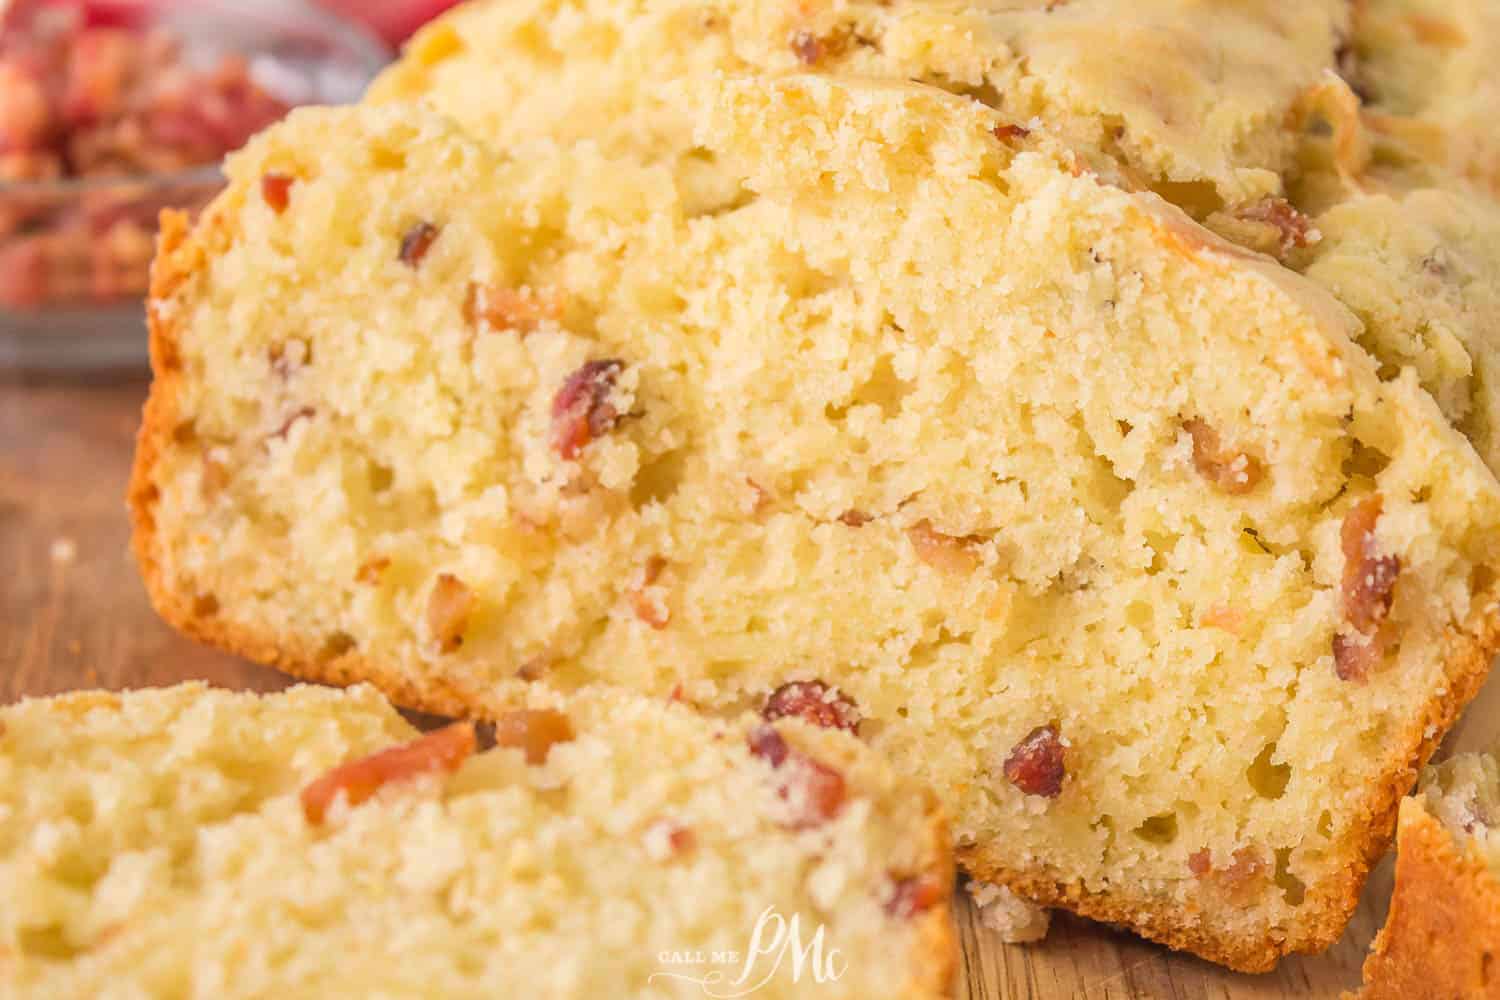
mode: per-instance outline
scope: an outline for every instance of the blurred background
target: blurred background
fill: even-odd
[[[151,611],[128,547],[130,528],[123,501],[140,413],[149,385],[143,301],[161,208],[197,209],[219,190],[222,156],[298,104],[352,102],[414,29],[452,4],[440,0],[0,0],[0,703],[82,687],[133,687],[199,677],[224,686],[268,690],[287,682],[271,671],[196,645],[167,629]]]
[[[196,644],[168,629],[152,611],[129,549],[130,527],[123,500],[149,376],[143,306],[159,210],[168,207],[196,210],[219,190],[221,157],[298,104],[352,102],[413,31],[454,4],[448,0],[0,0],[0,704],[85,687],[130,688],[198,678],[223,687],[266,691],[285,686],[286,676]],[[1208,985],[1207,966],[1174,966],[1150,945],[1062,917],[1047,946],[1074,968],[1100,970],[1102,983],[1129,983],[1143,994],[1179,996],[1177,973]],[[1282,980],[1357,986],[1359,965],[1382,918],[1390,877],[1381,869],[1351,929],[1329,958],[1289,961]],[[1493,745],[1500,736],[1500,683],[1497,679],[1447,744],[1468,749]],[[989,975],[1033,974],[997,945],[985,960]],[[1269,979],[1258,996],[1276,995]]]
[[[140,370],[146,357],[142,309],[158,214],[167,207],[197,210],[218,191],[221,158],[298,104],[353,102],[411,32],[453,4],[449,0],[0,0],[0,368],[9,372],[98,373]]]

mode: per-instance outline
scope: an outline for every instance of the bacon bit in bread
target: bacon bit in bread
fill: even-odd
[[[996,125],[992,131],[996,139],[1007,144],[1026,138],[1031,134],[1031,129],[1015,124]]]
[[[645,591],[634,591],[631,596],[632,608],[637,618],[655,630],[663,630],[670,624],[671,616],[670,609],[656,596]]]
[[[1224,492],[1231,495],[1245,495],[1254,490],[1264,476],[1264,469],[1259,460],[1244,452],[1232,450],[1224,446],[1217,431],[1200,419],[1191,419],[1182,424],[1192,439],[1194,465],[1198,472]]]
[[[790,45],[799,60],[806,65],[816,65],[822,58],[824,53],[822,43],[816,35],[805,31],[797,31],[792,37]]]
[[[541,295],[528,288],[516,289],[477,283],[470,283],[464,309],[466,321],[472,326],[483,326],[490,330],[515,330],[524,336],[534,332],[545,323],[560,323],[563,316],[563,303],[560,295],[554,292],[546,295]]]
[[[1240,609],[1231,605],[1223,604],[1216,604],[1205,611],[1200,618],[1200,626],[1221,629],[1235,635],[1240,635],[1246,620],[1244,612]]]
[[[779,768],[785,760],[790,751],[784,739],[775,727],[768,724],[756,726],[747,733],[747,745],[752,755],[768,761],[773,768]]]
[[[886,914],[901,919],[910,919],[942,903],[947,895],[949,889],[940,881],[929,874],[898,878],[893,877],[884,907]]]
[[[336,799],[342,794],[347,807],[352,808],[368,800],[385,785],[408,780],[430,774],[452,774],[474,752],[476,744],[474,726],[464,721],[427,734],[413,741],[337,767],[304,788],[301,800],[307,822],[316,825],[322,824]]]
[[[629,592],[630,602],[635,614],[643,622],[658,630],[664,629],[670,622],[671,614],[659,591],[654,585],[668,564],[666,559],[660,556],[651,556],[640,572],[637,584]]]
[[[935,569],[954,574],[971,574],[977,571],[981,564],[980,557],[974,546],[983,540],[973,536],[964,537],[949,535],[936,531],[928,520],[923,520],[911,526],[907,533],[919,559]]]
[[[1234,851],[1232,864],[1222,873],[1230,884],[1241,884],[1253,879],[1265,877],[1269,866],[1253,848],[1245,847]]]
[[[462,646],[464,637],[475,602],[475,596],[470,588],[455,576],[445,573],[438,576],[430,594],[427,610],[427,622],[430,634],[437,640],[442,653],[452,653]]]
[[[829,35],[819,35],[806,30],[798,30],[791,36],[790,47],[800,62],[807,66],[816,66],[827,58],[841,54],[847,47],[849,38],[845,31]]]
[[[1262,224],[1275,230],[1278,256],[1284,256],[1296,249],[1305,248],[1315,243],[1321,238],[1309,217],[1298,210],[1285,198],[1269,196],[1237,206],[1232,211],[1233,216],[1243,221]]]
[[[691,828],[675,820],[668,818],[660,818],[649,825],[643,833],[643,845],[648,856],[660,863],[693,851],[696,845],[696,838]]]
[[[1378,668],[1390,647],[1394,645],[1394,639],[1389,628],[1381,627],[1369,635],[1359,634],[1350,635],[1342,633],[1335,634],[1332,645],[1336,676],[1345,681],[1364,682]]]
[[[1209,881],[1214,888],[1237,902],[1246,902],[1253,898],[1270,874],[1270,867],[1254,848],[1238,848],[1233,854],[1231,864],[1224,868],[1215,869],[1212,864],[1210,852],[1204,848],[1188,858],[1188,867],[1195,877]]]
[[[788,754],[783,766],[779,771],[782,776],[778,794],[789,807],[786,825],[797,830],[813,828],[832,820],[842,811],[846,797],[845,782],[841,775],[830,767],[799,752],[793,751]]]
[[[1023,793],[1054,799],[1060,794],[1066,773],[1065,750],[1056,726],[1049,724],[1034,729],[1014,747],[1003,766],[1005,777]]]
[[[497,746],[522,749],[528,764],[539,765],[545,762],[552,746],[573,740],[575,733],[568,717],[559,711],[548,709],[511,711],[500,715],[495,722],[495,741]]]
[[[857,509],[850,509],[841,514],[838,519],[843,524],[852,528],[858,528],[870,523],[874,518],[870,515]]]
[[[668,565],[668,561],[660,555],[654,555],[648,558],[641,571],[640,582],[642,586],[650,586],[656,582]]]
[[[1379,555],[1375,529],[1383,509],[1383,496],[1374,493],[1351,508],[1344,520],[1341,531],[1341,541],[1345,562],[1342,584],[1342,603],[1345,618],[1354,629],[1367,635],[1373,634],[1385,620],[1392,606],[1395,586],[1401,570],[1400,557]]]
[[[852,732],[856,731],[862,717],[857,705],[847,696],[817,680],[787,682],[770,694],[762,710],[762,716],[769,721],[790,716],[797,717],[822,728],[837,728]]]
[[[564,460],[574,460],[590,442],[610,432],[618,424],[621,414],[609,400],[619,376],[625,366],[622,360],[608,359],[587,362],[568,377],[555,396],[552,405],[553,446]]]
[[[1347,563],[1357,563],[1367,556],[1373,542],[1373,535],[1383,510],[1383,495],[1377,493],[1364,498],[1347,512],[1341,527],[1340,539],[1342,552]],[[1346,566],[1346,577],[1351,567]]]
[[[402,263],[412,268],[418,267],[426,256],[440,234],[440,229],[429,222],[423,221],[415,224],[405,233],[400,244],[399,259]]]
[[[280,173],[272,172],[264,175],[261,180],[261,191],[263,199],[274,212],[279,215],[285,212],[289,205],[290,191],[295,181],[293,177]]]
[[[376,556],[365,561],[358,569],[355,578],[357,582],[372,585],[380,584],[384,571],[391,565],[390,557]]]

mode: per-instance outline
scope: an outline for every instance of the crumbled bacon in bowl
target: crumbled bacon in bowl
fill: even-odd
[[[143,358],[146,349],[137,306],[147,287],[158,218],[163,209],[200,210],[223,186],[217,163],[300,102],[335,103],[354,99],[387,55],[377,42],[310,6],[84,0],[34,0],[1,5],[0,24],[0,339],[16,344],[18,357],[55,357],[68,366],[67,354],[25,343],[129,334],[134,350],[82,347],[73,354],[83,357]],[[287,190],[274,178],[266,187],[267,202],[281,212]]]
[[[29,261],[26,278],[0,284],[0,306],[15,307],[136,297],[145,291],[157,211],[181,203],[179,192],[153,193],[139,186],[91,186],[78,193],[27,190],[26,182],[136,177],[211,165],[288,111],[290,105],[266,91],[253,79],[247,58],[227,53],[205,69],[191,63],[181,40],[163,28],[95,26],[59,7],[0,34],[0,184],[0,210],[5,222],[0,238],[0,256]],[[191,194],[187,207],[195,207],[216,189],[205,180]]]

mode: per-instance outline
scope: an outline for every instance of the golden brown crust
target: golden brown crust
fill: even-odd
[[[179,261],[190,230],[186,214],[168,209],[161,213],[156,257],[153,263],[148,309],[149,350],[154,377],[152,388],[145,404],[126,499],[132,523],[132,549],[157,610],[168,618],[161,604],[166,593],[156,555],[155,507],[158,496],[153,475],[171,425],[180,374],[172,326],[157,315],[154,303],[164,300],[187,272]]]
[[[921,866],[925,872],[940,879],[950,890],[940,905],[935,906],[921,916],[917,937],[921,960],[917,964],[922,976],[912,981],[902,995],[920,998],[947,998],[952,996],[956,981],[959,945],[952,909],[951,892],[957,881],[949,830],[945,817],[935,795],[924,792],[925,804]]]
[[[1500,639],[1500,612],[1491,593],[1475,605],[1479,607],[1464,630],[1451,633],[1447,691],[1430,701],[1420,719],[1391,743],[1386,782],[1371,790],[1341,849],[1350,859],[1339,879],[1308,887],[1296,932],[1282,940],[1238,940],[1211,933],[1175,903],[1117,890],[1104,896],[1045,872],[1019,872],[1006,867],[982,847],[960,848],[960,865],[980,879],[1002,883],[1038,903],[1066,908],[1099,921],[1128,925],[1144,936],[1177,949],[1187,950],[1241,972],[1268,972],[1284,956],[1293,952],[1318,953],[1338,939],[1355,909],[1368,873],[1390,845],[1398,808],[1423,767],[1466,704],[1479,692]]]
[[[1364,984],[1360,1000],[1447,1000],[1455,997],[1500,999],[1500,886],[1482,858],[1472,851],[1461,850],[1447,830],[1425,810],[1420,799],[1407,799],[1401,803],[1394,893],[1386,923],[1376,939],[1364,967]]]
[[[999,883],[1042,905],[1061,907],[1102,922],[1125,925],[1148,938],[1243,972],[1266,972],[1289,953],[1320,953],[1339,938],[1355,908],[1369,871],[1389,847],[1400,803],[1459,712],[1478,692],[1500,641],[1500,609],[1487,599],[1466,631],[1454,633],[1447,692],[1434,699],[1403,739],[1392,740],[1390,779],[1372,791],[1345,847],[1350,860],[1339,880],[1308,888],[1296,934],[1283,939],[1236,939],[1210,930],[1176,903],[1119,889],[1103,895],[1044,871],[1021,872],[1006,867],[981,846],[960,848],[957,859],[964,870],[978,879]],[[425,684],[354,653],[320,661],[316,642],[272,641],[226,622],[195,617],[189,600],[168,591],[159,575],[147,577],[147,588],[159,612],[171,624],[200,641],[268,665],[304,680],[347,686],[364,680],[374,684],[396,703],[415,710],[449,716],[490,715],[514,706],[503,698],[476,697],[441,677],[424,678]],[[951,945],[952,927],[933,926],[930,949],[935,955]]]
[[[417,711],[454,717],[469,715],[492,716],[521,705],[492,697],[479,699],[440,677],[425,678],[422,683],[352,652],[329,658],[318,645],[293,636],[271,637],[255,634],[226,620],[198,615],[191,600],[167,587],[158,557],[155,471],[175,425],[176,402],[181,376],[174,321],[156,308],[147,309],[154,380],[144,411],[127,498],[132,524],[132,547],[153,605],[166,622],[198,641],[276,668],[298,679],[342,686],[371,682],[395,703]],[[944,901],[919,917],[917,977],[902,994],[917,1000],[950,998],[956,981],[959,946],[948,896]],[[185,214],[169,211],[162,214],[157,255],[153,266],[150,303],[163,302],[205,257],[200,245],[189,240],[190,228]],[[921,868],[952,889],[956,876],[947,821],[935,796],[927,793]]]
[[[1338,878],[1308,887],[1299,922],[1282,937],[1243,938],[1204,927],[1196,914],[1173,901],[1115,887],[1106,895],[1044,870],[1018,871],[1005,867],[982,845],[959,850],[959,865],[977,878],[1002,884],[1043,905],[1064,907],[1092,919],[1125,925],[1144,936],[1243,972],[1265,972],[1290,952],[1321,952],[1338,939],[1354,910],[1369,869],[1389,846],[1400,801],[1461,710],[1477,693],[1500,645],[1500,606],[1494,592],[1475,599],[1477,610],[1463,628],[1450,629],[1446,690],[1432,699],[1408,730],[1389,741],[1385,782],[1371,789],[1339,852],[1350,859]],[[488,715],[514,707],[503,692],[467,690],[448,677],[409,675],[354,651],[329,657],[317,639],[259,634],[220,617],[202,617],[194,610],[192,596],[176,593],[167,585],[157,558],[154,470],[173,428],[180,375],[173,318],[152,307],[148,312],[155,380],[146,406],[129,494],[135,552],[153,605],[167,622],[193,638],[305,680],[344,686],[363,681],[374,684],[395,702],[410,709],[449,716]],[[170,212],[164,217],[160,248],[153,270],[151,302],[163,302],[201,263],[206,254],[201,240],[188,241],[186,220]],[[952,945],[952,927],[937,927],[934,920],[930,948],[937,954]],[[220,217],[200,222],[199,233],[224,219]],[[955,957],[947,958],[949,980]]]
[[[342,686],[371,682],[396,703],[420,712],[455,717],[468,715],[493,716],[521,704],[493,699],[479,706],[471,698],[439,679],[424,687],[353,654],[319,662],[314,645],[291,642],[281,646],[226,623],[196,618],[189,603],[167,591],[158,575],[147,576],[147,587],[154,605],[169,623],[199,641],[277,668],[299,679]],[[922,916],[917,935],[920,975],[902,995],[917,1000],[945,1000],[951,996],[956,980],[959,946],[948,897]],[[927,793],[921,868],[952,888],[956,875],[947,823],[935,796]],[[141,511],[133,511],[136,525],[144,523]],[[143,573],[147,564],[142,558]]]

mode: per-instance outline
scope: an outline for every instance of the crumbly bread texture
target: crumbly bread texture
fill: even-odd
[[[1500,95],[1500,8],[1489,2],[1430,3],[1425,0],[1367,0],[1356,5],[1351,40],[1339,53],[1338,64],[1355,92],[1335,88],[1322,94],[1319,113],[1332,132],[1326,140],[1309,134],[1288,182],[1290,201],[1309,218],[1310,237],[1281,256],[1284,262],[1329,290],[1357,314],[1365,327],[1359,341],[1389,370],[1411,365],[1453,423],[1467,435],[1493,470],[1500,470],[1500,442],[1496,430],[1500,398],[1496,331],[1500,326],[1500,190],[1500,148],[1486,119]],[[1219,225],[1221,233],[1234,237],[1233,226]]]
[[[1452,421],[1470,440],[1492,470],[1500,470],[1500,266],[1500,204],[1450,186],[1359,193],[1328,209],[1316,219],[1322,239],[1297,262],[1307,277],[1328,289],[1361,318],[1363,329],[1359,338],[1389,373],[1410,365]]]
[[[1051,912],[1018,896],[1006,886],[992,883],[970,880],[965,887],[977,910],[981,925],[996,932],[1006,943],[1027,944],[1044,940],[1050,927]]]
[[[229,188],[193,229],[169,217],[150,303],[155,371],[131,492],[139,562],[160,612],[187,633],[309,678],[374,681],[400,702],[448,713],[503,711],[532,685],[567,690],[599,683],[841,724],[862,715],[862,734],[949,805],[963,866],[1040,904],[1067,906],[1246,970],[1336,939],[1421,763],[1482,679],[1497,641],[1494,578],[1500,487],[1408,370],[1386,377],[1353,339],[1358,320],[1314,284],[1209,232],[1157,197],[1108,184],[1043,134],[1020,136],[993,110],[925,86],[798,78],[715,82],[700,140],[743,191],[731,208],[693,213],[672,169],[608,156],[586,143],[499,154],[415,105],[301,112],[232,160]]]
[[[83,693],[0,708],[0,992],[8,997],[497,996],[523,986],[532,997],[701,997],[697,980],[719,970],[727,983],[746,971],[757,996],[945,997],[956,955],[948,903],[954,882],[946,835],[932,805],[847,733],[815,729],[801,721],[711,720],[680,704],[602,693],[563,701],[539,691],[526,710],[496,720],[497,748],[468,757],[473,735],[459,727],[420,738],[373,689],[298,688],[265,698],[189,686],[124,694]],[[804,946],[821,933],[820,953],[795,976],[790,954],[773,973],[777,932],[795,918]],[[747,953],[759,920],[763,950],[751,965],[704,961],[715,951]],[[783,741],[780,767],[751,751],[746,733]],[[820,778],[817,822],[807,822],[799,775]],[[360,758],[377,761],[382,784],[362,785]]]
[[[1450,1000],[1454,998],[1500,998],[1500,977],[1495,967],[1500,958],[1500,771],[1492,755],[1466,753],[1424,773],[1420,790],[1400,805],[1395,887],[1386,924],[1377,937],[1364,968],[1363,1000]]]
[[[702,185],[704,198],[725,189],[693,132],[691,100],[676,83],[721,72],[806,70],[926,82],[983,101],[1022,125],[1037,119],[1081,149],[1119,160],[1142,185],[1159,185],[1189,201],[1245,203],[1282,192],[1282,174],[1294,160],[1298,120],[1308,95],[1317,89],[1352,28],[1348,0],[1240,0],[1233,4],[1184,3],[1180,0],[997,0],[970,2],[922,0],[631,0],[481,0],[456,10],[423,30],[371,89],[370,101],[426,99],[479,135],[503,146],[536,138],[596,141],[613,155],[670,165]]]
[[[428,101],[483,140],[508,150],[538,139],[599,144],[609,155],[672,168],[687,210],[709,212],[737,202],[741,187],[692,133],[699,80],[713,73],[780,72],[792,69],[921,81],[999,108],[1018,128],[1042,130],[1066,143],[1080,162],[1130,190],[1153,190],[1229,240],[1274,257],[1332,291],[1365,323],[1359,342],[1392,370],[1408,364],[1494,470],[1500,471],[1500,444],[1491,428],[1500,406],[1500,373],[1495,372],[1500,208],[1467,181],[1500,192],[1500,150],[1486,116],[1500,99],[1500,9],[1488,0],[1328,0],[1291,4],[1275,0],[1214,4],[1168,0],[1001,0],[991,3],[666,0],[476,0],[428,26],[372,88],[369,101]]]

